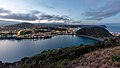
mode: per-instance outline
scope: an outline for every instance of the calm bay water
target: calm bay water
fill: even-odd
[[[80,37],[76,36],[67,35],[63,35],[61,36],[56,36],[49,39],[41,40],[37,40],[37,41],[30,39],[32,40],[0,40],[0,60],[4,62],[12,62],[17,61],[24,57],[28,57],[38,54],[42,51],[45,50],[54,49],[68,47],[76,45],[76,46],[82,44],[91,44],[95,42],[97,42],[97,41],[87,38]]]

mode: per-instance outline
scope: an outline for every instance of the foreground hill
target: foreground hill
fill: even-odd
[[[68,68],[120,68],[120,46],[112,48],[98,50],[84,55],[77,60],[68,65]]]
[[[110,32],[104,28],[97,27],[93,27],[91,28],[85,28],[79,29],[76,33],[76,34],[81,35],[91,36],[96,37],[102,37],[100,38],[107,37],[112,37],[112,34],[108,33]]]

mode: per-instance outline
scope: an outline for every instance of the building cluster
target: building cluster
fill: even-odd
[[[61,35],[74,35],[75,33],[75,31],[71,28],[57,27],[47,27],[43,26],[45,27],[37,27],[25,29],[17,30],[12,30],[4,31],[0,31],[0,38],[2,39],[6,38],[6,39],[8,38],[13,39],[11,38],[25,39],[32,39],[37,38],[35,39],[44,38],[51,38],[52,36]]]
[[[110,33],[114,36],[120,36],[120,33],[118,32],[112,32]]]

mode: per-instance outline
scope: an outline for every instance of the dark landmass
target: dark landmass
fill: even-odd
[[[4,26],[0,27],[0,30],[3,30],[1,31],[6,30],[18,30],[22,29],[31,28],[35,26],[34,24],[28,23],[19,23],[21,24],[16,24]]]
[[[37,27],[35,26],[39,27],[43,26],[50,27],[59,27],[72,28],[79,28],[77,27],[84,28],[88,28],[95,27],[108,28],[104,25],[73,25],[60,23],[18,23],[20,24],[15,24],[4,26],[3,25],[1,29],[0,27],[0,30],[15,30],[27,28]]]
[[[109,31],[104,28],[97,27],[94,27],[90,28],[83,28],[77,31],[76,34],[80,35],[84,35],[89,36],[100,38],[108,37],[112,37],[114,36],[110,33],[109,32]]]
[[[50,26],[59,27],[65,27],[78,28],[76,27],[84,28],[88,28],[95,27],[108,28],[104,25],[74,25],[70,24],[58,23],[18,23],[14,24],[10,25],[11,24],[5,26],[8,27],[14,27],[25,28],[27,25],[27,28],[31,28],[31,26],[41,26],[52,27]]]
[[[5,26],[9,25],[20,24],[22,22],[15,22],[11,21],[13,22],[9,21],[6,21],[0,20],[0,26]]]
[[[74,25],[70,24],[58,23],[35,23],[36,26],[44,26],[51,27],[49,26],[60,27],[65,27],[76,28],[80,27],[81,28],[88,28],[95,27],[108,28],[104,25]]]
[[[35,25],[30,23],[19,23],[21,24],[17,24],[5,26],[7,28],[13,28],[20,29],[21,28],[22,29],[35,27]]]
[[[13,27],[26,28],[31,28],[36,25],[32,24],[33,23],[21,23],[19,24],[9,25],[5,27]]]

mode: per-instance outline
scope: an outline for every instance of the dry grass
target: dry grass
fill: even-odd
[[[86,54],[80,58],[78,59],[80,60],[76,60],[72,62],[72,63],[67,66],[70,68],[120,68],[120,61],[116,61],[119,60],[120,60],[119,58],[120,56],[120,46],[112,48],[98,50],[90,53]],[[118,60],[113,60],[116,59]]]

